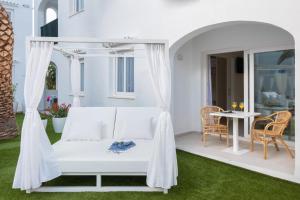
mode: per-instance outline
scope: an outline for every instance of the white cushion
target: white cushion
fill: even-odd
[[[119,140],[126,139],[152,139],[154,135],[155,125],[160,113],[161,112],[159,108],[145,107],[118,107],[117,110],[115,127],[114,134],[114,138]]]
[[[98,142],[84,141],[73,141],[69,142],[65,141],[59,141],[53,145],[53,148],[58,160],[58,163],[62,172],[89,172],[93,173],[98,172],[134,172],[132,173],[140,172],[147,173],[148,166],[148,162],[150,161],[153,150],[153,140],[132,140],[135,142],[136,146],[122,153],[115,153],[108,151],[109,146],[116,140],[113,139],[104,139]]]
[[[113,138],[113,133],[115,120],[116,110],[114,107],[72,107],[69,111],[65,126],[62,135],[62,140],[70,140],[70,138],[74,138],[81,134],[85,134],[82,137],[86,140],[91,140],[99,136],[99,133],[101,139],[109,139]],[[87,138],[88,134],[91,138]],[[100,127],[100,134],[99,132],[99,126]]]
[[[78,121],[73,121],[75,120],[71,121],[70,132],[71,134],[66,135],[66,136],[64,139],[67,141],[100,141],[102,137],[101,135],[102,131],[102,123],[100,120],[99,122],[91,120],[91,121],[84,120],[83,123],[79,123]]]

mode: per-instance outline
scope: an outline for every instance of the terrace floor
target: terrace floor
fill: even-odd
[[[221,142],[218,136],[208,136],[205,148],[201,140],[201,134],[194,132],[176,136],[176,145],[178,149],[197,155],[216,160],[229,164],[244,168],[261,173],[299,183],[300,181],[293,176],[295,164],[294,159],[291,158],[283,147],[280,148],[280,151],[276,151],[274,145],[269,145],[268,152],[268,159],[264,161],[263,154],[263,146],[260,144],[255,144],[254,152],[250,152],[240,155],[235,155],[224,151],[227,147],[225,137]],[[240,148],[249,149],[249,141],[243,141],[239,140]],[[231,145],[233,140],[230,140]]]

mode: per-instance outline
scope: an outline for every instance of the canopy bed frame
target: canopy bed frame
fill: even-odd
[[[98,39],[96,38],[36,37],[27,39],[26,45],[27,62],[24,89],[24,96],[26,109],[21,136],[20,153],[13,183],[13,188],[17,188],[24,190],[28,193],[35,191],[54,192],[111,191],[163,191],[166,193],[168,189],[177,184],[177,176],[178,174],[174,133],[170,114],[171,90],[171,72],[169,62],[169,58],[168,41],[164,40],[126,39]],[[149,63],[150,74],[157,101],[157,106],[161,111],[158,117],[153,139],[154,148],[148,164],[146,172],[116,172],[112,173],[100,172],[89,172],[85,171],[77,172],[62,172],[44,128],[40,117],[37,108],[43,93],[46,73],[53,51],[57,51],[67,55],[71,62],[71,85],[73,96],[72,108],[80,107],[80,64],[79,59],[83,57],[93,56],[94,57],[115,57],[120,55],[116,54],[78,53],[81,48],[86,50],[91,48],[87,46],[82,47],[82,44],[98,44],[104,47],[94,49],[110,50],[109,51],[123,49],[118,45],[144,45]],[[147,175],[147,187],[101,187],[101,175]],[[56,178],[62,175],[96,175],[96,186],[80,187],[65,187],[60,186],[46,187],[41,184]],[[69,44],[75,45],[72,49]],[[61,46],[61,44],[67,44],[67,46]]]

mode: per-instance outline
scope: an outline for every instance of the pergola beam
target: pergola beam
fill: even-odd
[[[100,43],[98,44],[109,43],[128,44],[161,44],[168,45],[168,40],[150,39],[133,39],[129,38],[119,39],[101,39],[97,38],[81,37],[30,37],[26,39],[30,42],[37,41],[65,43]]]

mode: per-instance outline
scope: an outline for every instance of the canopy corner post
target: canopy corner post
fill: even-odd
[[[72,106],[75,107],[80,107],[80,78],[81,74],[80,65],[79,57],[74,55],[70,57],[71,61],[71,86],[73,95],[73,99]]]
[[[81,107],[80,98],[78,94],[74,94],[73,96],[72,107]]]

